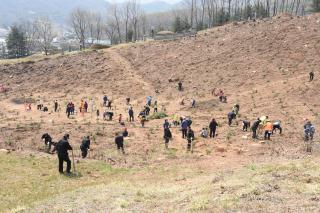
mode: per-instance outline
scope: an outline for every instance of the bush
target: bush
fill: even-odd
[[[164,113],[160,112],[159,113],[155,113],[147,117],[147,120],[151,120],[160,119],[167,117],[168,117],[168,115]]]
[[[90,48],[93,50],[97,50],[110,48],[112,46],[108,45],[97,44],[93,44]]]

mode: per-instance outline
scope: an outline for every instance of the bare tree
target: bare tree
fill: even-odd
[[[91,44],[93,44],[95,40],[95,13],[91,12],[88,12],[87,14],[87,18],[86,22],[87,20],[88,36],[88,40],[89,40]]]
[[[98,42],[101,40],[103,24],[102,23],[102,16],[100,13],[92,12],[88,12],[87,17],[88,29],[89,35],[91,42],[92,45],[95,41]]]
[[[138,40],[138,27],[139,19],[141,15],[142,11],[141,12],[140,4],[135,0],[130,0],[129,3],[130,23],[132,28],[133,34],[133,39],[134,41]]]
[[[26,43],[28,55],[32,54],[33,50],[34,52],[36,48],[36,43],[37,37],[36,39],[37,33],[37,31],[35,23],[30,21],[22,21],[19,26],[19,27],[23,33],[24,32]]]
[[[119,42],[116,35],[117,28],[116,24],[112,21],[108,21],[110,22],[107,22],[106,31],[107,37],[109,38],[111,45],[118,44]]]
[[[51,50],[52,45],[51,45],[53,40],[56,35],[56,34],[54,31],[52,23],[49,19],[50,18],[44,17],[46,18],[40,18],[35,21],[36,34],[37,42],[42,50],[44,51],[45,55],[48,55],[50,48]]]
[[[130,3],[129,1],[125,3],[123,7],[123,17],[125,25],[125,41],[127,44],[128,40],[128,32],[129,28],[130,12]]]
[[[108,9],[108,14],[107,21],[109,24],[107,25],[110,25],[111,22],[114,22],[116,29],[119,42],[120,43],[122,43],[121,25],[121,18],[120,16],[121,12],[117,4],[111,4]]]
[[[88,33],[88,12],[85,10],[78,8],[71,13],[70,20],[71,26],[73,30],[79,41],[80,45],[80,50],[85,49],[85,46]]]
[[[97,13],[95,17],[96,25],[95,30],[96,28],[95,37],[96,41],[99,42],[101,40],[103,31],[103,22],[102,15],[99,13]]]

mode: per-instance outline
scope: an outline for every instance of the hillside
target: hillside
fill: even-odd
[[[40,176],[44,184],[30,189],[33,194],[50,184],[50,177],[58,179],[61,186],[70,182],[70,187],[43,191],[43,199],[32,195],[29,200],[23,199],[17,206],[13,192],[3,204],[6,208],[21,208],[31,212],[48,210],[57,211],[64,209],[95,211],[102,209],[113,211],[196,211],[250,211],[273,212],[280,209],[284,212],[301,210],[307,204],[309,212],[317,209],[317,180],[312,171],[318,172],[319,146],[315,144],[312,156],[305,152],[302,126],[306,117],[318,128],[319,124],[320,103],[318,74],[320,58],[320,14],[304,17],[293,17],[285,15],[255,22],[235,23],[201,32],[196,37],[173,41],[156,41],[118,46],[102,51],[88,51],[71,55],[49,57],[33,61],[29,60],[19,63],[0,63],[0,83],[11,89],[7,94],[0,93],[0,148],[13,149],[8,161],[4,160],[0,167],[6,177],[11,175],[5,168],[11,166],[31,168],[30,162],[44,161],[48,166],[48,172],[43,171],[43,165],[36,163],[31,175]],[[159,111],[164,105],[170,120],[173,114],[191,117],[196,135],[194,153],[185,153],[186,141],[182,139],[179,128],[172,128],[173,138],[168,150],[164,150],[162,120],[152,120],[146,123],[146,128],[141,128],[138,122],[126,124],[130,135],[125,144],[127,155],[121,157],[114,148],[114,132],[123,129],[116,120],[120,112],[127,120],[127,106],[124,99],[131,97],[136,116],[143,107],[149,94],[159,103]],[[43,153],[43,142],[39,139],[44,132],[50,132],[56,141],[66,132],[70,133],[82,177],[70,180],[55,176],[56,157]],[[281,120],[284,131],[284,135],[274,134],[270,142],[261,140],[253,141],[250,132],[242,132],[241,119],[253,120],[267,114],[272,121]],[[73,101],[78,109],[81,99],[94,100],[93,112],[80,115],[68,120],[65,114],[65,106],[68,101]],[[104,93],[114,100],[115,121],[96,120],[95,109],[104,110],[101,104]],[[216,118],[220,125],[216,139],[201,139],[198,132],[208,124],[212,117]],[[82,160],[78,149],[82,137],[89,134],[93,136],[92,151],[88,160]],[[228,127],[226,116],[236,102],[240,105],[239,125]],[[33,104],[33,112],[25,112],[23,102],[27,100],[35,102],[39,99],[49,108],[49,112],[38,112]],[[223,89],[228,97],[228,103],[221,103],[211,93],[213,88]],[[52,112],[54,99],[61,104],[61,111],[57,113]],[[183,80],[184,92],[177,91],[177,79]],[[309,83],[308,74],[312,69],[315,73],[315,80]],[[197,106],[194,110],[190,106],[190,98],[197,100]],[[14,190],[8,182],[4,191]],[[78,205],[88,198],[88,206]],[[180,103],[183,98],[187,101],[183,107]],[[62,206],[53,207],[50,203],[58,203]],[[110,200],[110,207],[104,204]],[[0,154],[4,159],[6,154]],[[29,158],[29,154],[36,157]]]

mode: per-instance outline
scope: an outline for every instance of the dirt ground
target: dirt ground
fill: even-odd
[[[172,41],[155,41],[117,46],[103,51],[87,51],[82,53],[19,63],[0,63],[0,83],[9,88],[8,93],[0,93],[0,148],[12,150],[17,153],[49,157],[54,168],[55,156],[44,154],[44,145],[40,138],[43,133],[48,132],[57,141],[66,133],[71,134],[70,142],[75,149],[76,159],[81,163],[79,148],[83,136],[92,135],[92,148],[88,160],[88,167],[98,161],[115,168],[139,170],[145,169],[152,174],[145,178],[143,172],[136,172],[130,179],[140,183],[129,187],[125,190],[143,188],[143,184],[151,183],[161,195],[161,203],[157,204],[141,201],[139,206],[130,195],[121,197],[121,190],[115,182],[110,185],[101,185],[99,181],[88,188],[82,189],[90,194],[97,190],[96,199],[101,203],[116,197],[126,201],[121,211],[151,211],[159,212],[184,211],[232,212],[238,210],[243,212],[274,211],[266,203],[282,208],[287,212],[304,209],[295,202],[300,199],[308,199],[303,194],[296,195],[275,189],[263,205],[251,197],[238,197],[230,203],[216,207],[210,204],[218,195],[200,185],[202,179],[206,184],[217,174],[239,171],[241,178],[247,178],[241,169],[256,165],[263,170],[266,163],[277,165],[297,160],[311,170],[316,167],[307,165],[306,158],[316,162],[320,159],[317,133],[312,155],[306,153],[303,141],[303,120],[308,117],[318,128],[320,111],[319,81],[320,59],[320,14],[304,17],[293,17],[286,15],[254,22],[235,23],[198,33],[198,37]],[[173,139],[170,143],[168,151],[164,149],[162,119],[148,121],[145,128],[141,128],[137,118],[132,124],[128,122],[126,98],[130,96],[136,117],[145,104],[148,94],[158,101],[158,108],[167,114],[171,122],[173,114],[192,117],[196,138],[193,154],[186,152],[186,141],[182,139],[180,129],[172,127]],[[188,193],[188,198],[200,188],[200,194],[207,197],[192,206],[183,206],[184,201],[177,198],[174,202],[164,199],[167,191],[161,191],[161,185],[153,180],[157,175],[150,172],[168,166],[168,173],[172,172],[171,176],[188,173],[193,170],[200,171],[201,175],[193,174],[189,184],[195,184],[185,190],[181,182],[172,183],[173,178],[166,179],[166,173],[158,174],[159,181],[169,187],[170,197],[177,193]],[[284,131],[282,135],[274,134],[271,141],[251,140],[251,132],[243,132],[241,128],[241,119],[249,119],[252,123],[257,117],[268,115],[272,121],[281,120]],[[115,149],[114,138],[115,132],[123,129],[117,120],[119,114],[123,114],[130,137],[125,140],[126,156],[119,155]],[[67,193],[55,193],[57,202],[63,207],[79,193],[79,199],[67,208],[77,209],[77,205],[85,197],[80,186]],[[68,101],[73,101],[78,109],[81,99],[89,101],[89,112],[82,115],[78,114],[68,119],[65,113],[65,107]],[[113,111],[115,115],[113,121],[103,121],[102,116],[96,118],[96,110],[104,111],[102,104],[103,95],[107,95],[114,103]],[[202,139],[199,135],[201,128],[207,127],[213,116],[219,122],[218,135],[215,139]],[[227,127],[227,115],[236,102],[241,106],[237,124]],[[228,97],[228,103],[222,103],[210,93],[214,88],[223,89]],[[36,111],[36,104],[38,100],[49,108],[49,112]],[[97,198],[104,190],[118,192],[109,197]],[[53,112],[53,101],[58,100],[61,109],[58,113]],[[45,204],[39,204],[33,211],[39,212],[48,210]],[[99,204],[96,210],[120,211]],[[31,111],[25,111],[24,101],[33,102]],[[311,212],[317,209],[317,204],[306,201]],[[176,85],[180,79],[183,83],[184,90],[179,92]],[[315,79],[310,83],[308,74],[311,70],[315,72]],[[190,101],[194,97],[198,106],[192,109]],[[293,166],[294,176],[302,166]],[[283,179],[290,180],[294,177],[286,173]],[[296,178],[292,185],[299,183],[300,179]],[[241,189],[251,188],[245,183]],[[173,167],[178,165],[179,169],[173,171]],[[186,104],[180,105],[182,98]],[[292,171],[290,165],[286,171]],[[154,190],[148,187],[144,190]],[[52,202],[50,198],[46,202]]]

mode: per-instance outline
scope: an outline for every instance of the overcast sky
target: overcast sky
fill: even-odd
[[[181,1],[182,0],[137,0],[137,2],[146,3],[157,1],[161,1],[174,4],[175,3],[177,3]],[[105,1],[116,3],[123,2],[127,0],[107,0]]]

